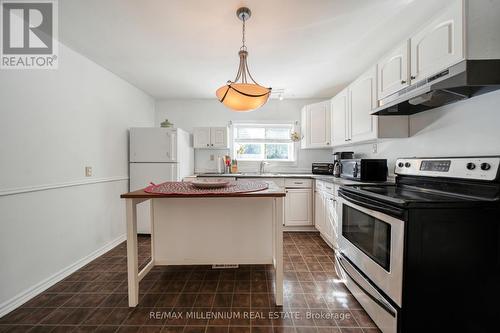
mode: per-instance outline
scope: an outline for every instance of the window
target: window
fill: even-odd
[[[233,155],[237,160],[246,161],[274,161],[291,162],[295,161],[295,146],[293,141],[291,140],[290,135],[294,128],[293,124],[253,124],[242,123],[233,125]]]

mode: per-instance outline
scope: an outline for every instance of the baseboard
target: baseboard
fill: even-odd
[[[320,236],[323,240],[331,249],[335,251],[336,249],[330,241],[328,240],[320,233]]]
[[[320,232],[313,226],[283,226],[283,231],[286,232]]]
[[[50,277],[35,285],[22,292],[10,299],[0,305],[0,318],[12,311],[49,288],[58,282],[62,280],[100,256],[107,252],[121,243],[126,240],[126,235],[123,234],[102,247],[96,250],[90,254],[58,272]]]
[[[258,265],[273,264],[273,258],[271,257],[269,258],[248,258],[244,259],[238,258],[231,258],[219,260],[209,259],[202,259],[188,258],[183,260],[179,260],[159,259],[155,258],[154,264],[157,265],[202,265],[225,264],[233,264],[248,265],[253,264]]]

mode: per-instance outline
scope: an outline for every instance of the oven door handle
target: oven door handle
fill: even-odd
[[[394,207],[380,203],[371,203],[370,201],[359,196],[351,193],[347,194],[340,189],[337,194],[342,198],[359,206],[363,207],[379,212],[400,218],[404,218],[404,210]]]
[[[354,267],[350,269],[344,264],[344,260],[350,266],[351,266],[345,257],[341,252],[335,255],[337,261],[345,273],[350,279],[359,288],[373,301],[382,308],[393,317],[396,317],[397,312],[392,305],[379,294],[369,281],[364,278],[360,273],[356,272],[360,279],[362,279],[362,282],[358,282],[353,276],[352,270],[357,271]],[[369,291],[367,287],[363,286],[363,284],[367,286],[371,289],[374,291]]]

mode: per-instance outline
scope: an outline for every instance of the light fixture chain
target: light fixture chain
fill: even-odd
[[[243,20],[242,31],[242,49],[246,49],[245,42],[245,16],[243,16],[242,22]]]

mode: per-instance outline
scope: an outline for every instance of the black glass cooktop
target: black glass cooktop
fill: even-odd
[[[351,192],[366,197],[370,197],[392,203],[405,206],[420,203],[424,204],[439,203],[468,203],[478,201],[478,199],[470,197],[450,194],[404,185],[356,185],[343,187],[347,192]]]

